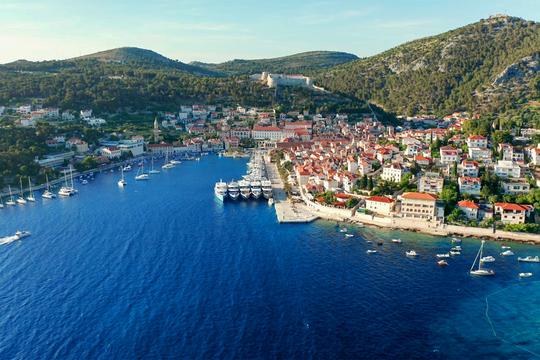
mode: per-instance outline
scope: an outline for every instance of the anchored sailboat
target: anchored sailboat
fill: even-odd
[[[124,177],[124,167],[122,167],[121,170],[121,179],[117,182],[118,186],[123,187],[124,187],[128,184],[127,183]]]
[[[72,169],[71,164],[69,168],[70,176],[70,186],[68,185],[67,178],[67,172],[64,172],[65,181],[65,185],[59,190],[58,194],[61,196],[67,197],[75,195],[78,191],[74,188],[73,181]]]
[[[142,162],[140,167],[139,168],[136,177],[135,175],[135,180],[147,180],[149,179],[149,175],[148,174],[144,172],[144,162]]]
[[[14,202],[12,191],[10,185],[8,185],[9,190],[10,198],[6,203],[6,205],[11,206],[15,206],[16,204],[15,200]]]
[[[471,275],[482,276],[490,276],[495,275],[495,274],[494,270],[490,269],[486,269],[482,268],[483,261],[482,263],[481,258],[482,260],[483,247],[485,242],[486,241],[482,240],[480,248],[474,261],[470,269],[470,273]],[[478,267],[479,268],[475,269],[475,265],[478,260]]]
[[[48,178],[48,174],[46,174],[46,190],[43,192],[42,197],[43,198],[48,199],[52,199],[56,198],[56,195],[50,190],[50,186]]]
[[[26,199],[24,197],[23,187],[22,182],[22,178],[20,178],[20,192],[19,196],[16,201],[17,201],[18,204],[23,205],[27,203]]]
[[[25,199],[31,202],[35,202],[36,200],[34,196],[33,190],[32,189],[30,177],[28,177],[29,191],[29,195]]]
[[[155,169],[154,166],[154,157],[152,157],[151,160],[151,171],[150,169],[149,174],[159,174],[160,172],[160,171]]]

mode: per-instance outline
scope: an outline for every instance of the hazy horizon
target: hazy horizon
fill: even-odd
[[[405,3],[389,0],[383,0],[376,4],[366,1],[319,1],[313,2],[276,0],[270,8],[244,0],[236,1],[232,4],[223,4],[214,0],[186,1],[160,0],[150,3],[136,0],[113,3],[97,0],[90,4],[80,1],[59,0],[18,2],[9,0],[0,4],[1,40],[4,45],[0,58],[0,64],[22,59],[34,61],[66,59],[120,47],[136,47],[152,50],[170,58],[186,62],[196,61],[216,63],[237,59],[273,58],[308,51],[326,50],[347,52],[362,57],[371,56],[408,41],[445,32],[500,13],[535,21],[540,20],[540,9],[534,0],[498,1],[487,2],[480,0],[441,1],[434,4],[425,0],[412,0]]]

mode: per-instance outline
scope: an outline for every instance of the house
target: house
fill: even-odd
[[[101,154],[109,159],[121,158],[122,152],[120,148],[115,146],[111,146],[109,147],[105,147],[101,149]]]
[[[160,143],[158,144],[148,144],[147,147],[149,152],[153,155],[161,155],[172,154],[173,152],[173,146],[172,144],[164,143]]]
[[[457,203],[458,207],[464,214],[468,220],[477,220],[478,218],[479,207],[475,202],[468,200],[463,200]]]
[[[450,165],[454,163],[459,161],[460,156],[459,155],[459,151],[455,148],[451,146],[444,146],[439,149],[441,163],[445,165]]]
[[[420,155],[416,155],[418,156],[415,156],[415,162],[420,166],[429,166],[431,163],[431,158]]]
[[[381,179],[386,181],[395,182],[401,182],[402,176],[404,175],[405,171],[402,166],[398,163],[392,163],[391,165],[387,165],[383,167],[383,170],[381,175]]]
[[[394,200],[384,196],[372,196],[365,199],[366,206],[366,210],[368,210],[374,213],[380,214],[382,215],[389,216],[392,214],[394,207]]]
[[[437,173],[433,173],[429,172],[426,173],[418,179],[418,191],[425,193],[437,194],[441,192],[443,188],[444,183],[444,179]]]
[[[88,151],[89,149],[88,143],[78,138],[73,137],[73,138],[68,139],[65,146],[69,149],[73,149],[74,148],[77,153],[84,153]]]
[[[491,161],[492,155],[491,150],[487,148],[475,147],[469,147],[468,150],[468,157],[473,160],[487,162],[485,163],[490,163]]]
[[[369,162],[368,161],[359,159],[358,164],[358,169],[357,169],[360,176],[366,175],[372,172],[373,171],[372,164]]]
[[[461,194],[467,194],[471,195],[476,196],[480,195],[481,187],[481,179],[476,177],[466,177],[462,176],[458,178],[459,190]]]
[[[504,178],[519,178],[521,175],[521,170],[520,166],[512,161],[501,160],[500,159],[494,167],[494,173],[498,176]]]
[[[475,161],[463,160],[459,166],[458,164],[458,173],[460,176],[471,177],[478,177],[479,171],[479,163]]]
[[[92,110],[82,110],[81,109],[80,114],[81,119],[86,120],[91,118],[92,116]]]
[[[438,196],[430,194],[415,192],[407,192],[400,195],[401,205],[400,213],[403,218],[408,218],[429,221],[441,220],[444,216],[444,209],[437,205]]]
[[[237,128],[232,128],[230,131],[230,136],[232,137],[236,137],[240,139],[249,138],[251,138],[251,131],[249,128],[243,127],[235,127]]]
[[[525,223],[527,212],[527,207],[518,204],[508,203],[495,203],[495,212],[501,216],[501,221],[505,224],[520,224]]]
[[[467,145],[469,149],[472,148],[487,148],[488,145],[487,138],[483,136],[479,135],[473,135],[468,137],[467,141]]]
[[[504,193],[505,194],[514,195],[527,194],[530,190],[530,184],[525,180],[527,179],[507,179],[509,180],[502,181],[502,186]]]
[[[252,138],[256,140],[269,140],[278,141],[284,138],[283,132],[280,128],[272,126],[255,126],[252,131]]]

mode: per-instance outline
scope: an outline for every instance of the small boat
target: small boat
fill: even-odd
[[[345,233],[345,237],[350,238],[350,237],[354,237],[354,235],[352,234],[347,233],[346,235]]]
[[[461,243],[462,241],[461,239],[454,237],[453,237],[451,241],[453,242],[451,243]]]
[[[394,243],[401,244],[402,242],[402,240],[400,239],[393,239],[391,240],[393,244]]]
[[[135,175],[135,180],[141,181],[142,180],[149,180],[149,176],[148,174],[144,172],[144,165],[142,162],[141,166],[138,171],[136,177]]]
[[[519,273],[519,277],[522,278],[527,278],[533,276],[533,273],[529,272],[524,272],[526,273]]]
[[[22,238],[30,236],[32,234],[28,231],[23,231],[17,230],[19,231],[16,231],[15,235],[18,239],[22,239]]]
[[[33,193],[31,184],[30,177],[28,177],[29,189],[29,194],[26,198],[26,200],[31,202],[35,202],[36,200]]]
[[[503,246],[505,245],[501,246],[502,251],[503,250],[508,250],[512,248],[509,246]]]
[[[461,246],[455,246],[453,247],[449,250],[456,251],[462,251],[462,250]]]
[[[349,230],[347,228],[343,228],[339,230],[340,232],[345,233]]]
[[[10,185],[8,185],[9,190],[10,198],[7,202],[6,200],[6,205],[11,206],[15,206],[16,204],[16,203],[13,199],[13,197]]]
[[[482,268],[482,261],[479,261],[482,257],[483,247],[485,242],[486,241],[482,240],[480,248],[471,267],[469,271],[471,275],[482,276],[491,276],[495,274],[495,272],[494,271],[490,269],[486,269]],[[478,268],[476,269],[475,270],[475,265],[477,261],[478,260]]]
[[[540,263],[540,257],[538,256],[528,256],[524,257],[518,257],[518,261],[521,262],[539,263]]]
[[[175,160],[173,159],[168,162],[171,164],[176,165],[181,164],[181,161]]]
[[[371,244],[372,244],[372,241],[368,240],[367,239],[366,243]]]
[[[406,251],[406,256],[413,257],[419,256],[418,255],[415,250],[408,250],[410,251]]]
[[[83,185],[87,185],[88,184],[88,180],[84,179],[81,181],[82,186]]]
[[[450,254],[448,253],[444,253],[446,254],[437,254],[436,257],[439,258],[450,258]]]
[[[22,177],[20,180],[20,185],[21,191],[19,196],[16,201],[18,204],[23,205],[27,203],[27,201],[24,197],[24,195],[22,183]]]
[[[130,166],[129,164],[127,165],[122,168],[124,172],[128,172],[132,170],[131,164]]]
[[[43,192],[42,197],[43,198],[48,199],[52,199],[56,198],[56,194],[50,191],[50,187],[47,173],[46,176],[46,190]]]
[[[449,263],[445,260],[439,260],[438,262],[437,260],[437,265],[442,266],[447,266],[448,264]]]
[[[501,253],[499,254],[502,256],[513,256],[514,254],[511,250],[507,250]]]
[[[377,253],[377,250],[367,250],[366,253],[369,254],[373,254]]]
[[[459,251],[451,251],[448,253],[452,256],[462,255],[461,254],[461,252]]]
[[[496,259],[492,256],[485,256],[480,259],[480,261],[484,263],[491,262],[495,262]]]
[[[274,202],[273,198],[269,198],[268,201],[268,205],[271,206],[275,203]]]
[[[124,187],[128,184],[127,183],[124,176],[124,168],[122,168],[121,173],[121,179],[117,182],[119,183],[117,183],[119,187]]]
[[[149,174],[159,174],[160,172],[160,171],[155,169],[154,166],[154,159],[152,156],[151,163],[151,171],[150,169]]]

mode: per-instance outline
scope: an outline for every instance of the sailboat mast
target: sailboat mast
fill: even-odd
[[[480,253],[481,253],[483,244],[482,244],[479,250],[471,267],[470,270],[471,271],[473,270],[477,260],[478,260]]]
[[[71,188],[74,189],[73,179],[72,168],[70,164],[70,174]]]

